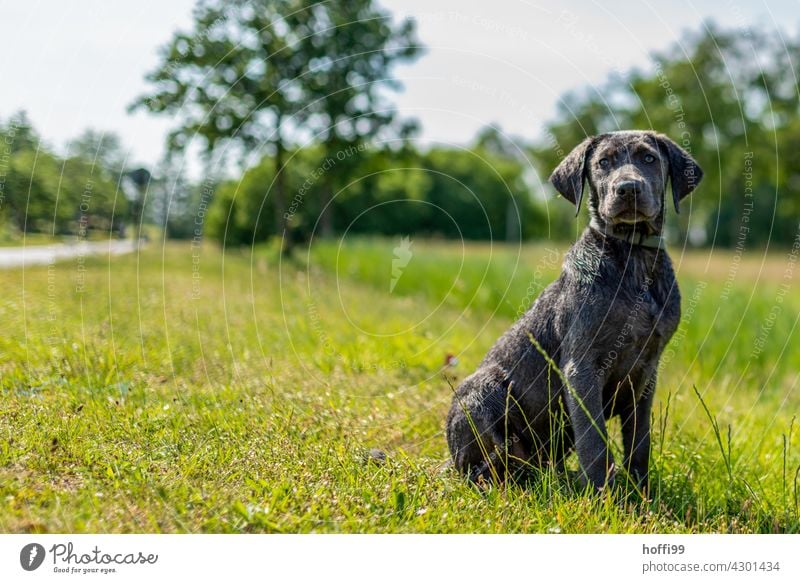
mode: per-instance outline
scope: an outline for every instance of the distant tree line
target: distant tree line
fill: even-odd
[[[797,235],[800,210],[800,95],[795,74],[800,56],[800,38],[758,29],[725,30],[709,22],[663,53],[653,55],[653,68],[609,76],[608,82],[565,95],[543,135],[532,143],[488,126],[466,147],[415,146],[417,123],[399,118],[386,96],[395,87],[391,68],[421,54],[412,20],[397,21],[372,0],[322,3],[310,0],[201,0],[195,9],[193,29],[177,32],[164,48],[160,65],[147,77],[153,88],[130,107],[172,116],[177,123],[169,138],[169,154],[145,185],[132,189],[117,138],[89,131],[59,155],[44,146],[23,115],[0,126],[5,154],[0,156],[0,217],[7,230],[69,233],[84,227],[121,232],[125,223],[152,222],[173,238],[208,237],[228,245],[249,245],[277,237],[287,251],[295,242],[344,233],[392,235],[412,233],[434,237],[509,240],[574,236],[574,210],[546,184],[546,177],[568,152],[588,135],[628,128],[653,129],[668,134],[696,157],[706,171],[703,186],[683,205],[681,216],[668,212],[668,226],[673,242],[734,247],[791,243]],[[196,184],[186,178],[180,158],[191,145],[202,144],[206,175]]]
[[[789,244],[797,234],[800,211],[800,95],[793,71],[797,71],[800,40],[758,29],[724,30],[709,22],[663,53],[653,55],[654,67],[611,76],[606,83],[563,96],[557,116],[547,126],[543,137],[531,143],[488,128],[469,148],[434,147],[423,150],[412,147],[415,124],[399,120],[378,91],[395,63],[411,60],[419,53],[412,21],[395,22],[371,0],[342,3],[298,2],[289,16],[280,0],[261,0],[245,3],[201,2],[195,15],[195,31],[178,34],[164,52],[164,64],[150,76],[156,90],[135,103],[152,111],[183,115],[172,137],[179,150],[191,136],[203,136],[209,152],[236,152],[242,162],[250,151],[268,151],[264,158],[244,164],[238,177],[220,182],[205,225],[213,238],[231,244],[251,244],[279,234],[287,244],[311,235],[326,236],[344,231],[385,234],[413,232],[435,236],[509,240],[542,236],[572,236],[571,209],[543,181],[566,153],[588,135],[625,128],[654,129],[667,134],[693,153],[705,169],[705,182],[680,215],[668,214],[668,228],[674,243],[729,245]],[[289,137],[298,134],[313,137],[301,147]]]
[[[390,235],[414,233],[418,235],[448,238],[518,240],[547,234],[547,217],[541,201],[536,201],[526,180],[524,165],[513,159],[504,158],[482,144],[467,148],[431,148],[422,152],[407,145],[399,149],[368,147],[352,151],[327,152],[322,145],[290,151],[284,169],[287,191],[294,194],[283,211],[289,233],[296,241],[327,236],[320,217],[328,215],[328,228],[337,233]],[[271,218],[276,211],[276,198],[268,195],[276,182],[272,161],[268,157],[238,178],[221,183],[216,193],[207,221],[208,235],[225,243],[248,245],[265,240],[275,233]],[[330,197],[325,193],[327,173],[337,172],[337,165],[346,159],[350,166],[348,173],[350,180]]]
[[[789,245],[797,235],[800,218],[800,96],[797,73],[800,62],[800,39],[757,28],[726,30],[707,22],[697,31],[686,34],[681,43],[653,56],[655,66],[648,72],[634,70],[622,77],[612,76],[605,84],[563,97],[557,119],[548,125],[546,138],[532,147],[531,156],[543,173],[556,166],[566,151],[587,135],[627,128],[653,129],[667,134],[692,153],[704,168],[705,178],[699,190],[689,198],[680,217],[669,214],[670,226],[680,242],[688,235],[690,243],[732,247],[763,246],[768,242]]]
[[[54,235],[79,234],[87,237],[93,232],[121,232],[128,221],[128,200],[120,191],[118,182],[122,162],[119,143],[115,136],[88,131],[68,145],[63,155],[58,155],[42,141],[23,111],[0,123],[0,239],[12,239],[23,233],[36,232]]]

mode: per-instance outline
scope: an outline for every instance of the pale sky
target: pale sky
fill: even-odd
[[[603,82],[611,72],[650,66],[650,52],[667,49],[686,29],[696,30],[707,17],[727,27],[741,27],[754,22],[782,33],[795,33],[800,22],[799,1],[653,1],[617,3],[582,0],[551,2],[516,0],[476,1],[456,0],[380,0],[398,16],[416,17],[419,37],[429,49],[417,62],[394,70],[406,88],[394,98],[401,113],[421,120],[423,142],[465,143],[484,125],[495,122],[511,133],[535,139],[543,123],[554,115],[558,99],[565,91]],[[87,127],[117,132],[131,152],[131,161],[154,165],[161,157],[170,120],[142,113],[128,114],[125,107],[147,88],[142,77],[158,63],[157,49],[169,40],[175,28],[190,28],[193,0],[82,0],[60,1],[0,0],[0,18],[3,33],[0,54],[0,117],[6,118],[19,108],[27,110],[35,126],[48,142],[59,148]]]

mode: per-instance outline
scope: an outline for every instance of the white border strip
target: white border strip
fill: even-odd
[[[740,581],[800,582],[800,535],[0,535],[0,581],[103,581],[116,582],[189,581],[344,581],[350,582],[467,581],[543,581],[552,576],[564,581]],[[26,572],[21,561],[37,562],[40,547],[47,553],[36,570]]]

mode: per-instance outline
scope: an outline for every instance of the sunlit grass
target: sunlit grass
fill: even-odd
[[[653,502],[632,506],[579,493],[566,478],[546,474],[534,483],[478,492],[441,465],[448,457],[442,428],[454,384],[472,370],[494,340],[560,270],[560,252],[543,245],[516,247],[413,242],[413,255],[390,292],[394,241],[327,242],[281,263],[271,252],[192,250],[188,245],[150,246],[139,256],[87,259],[83,276],[76,261],[0,273],[4,293],[0,306],[6,332],[0,339],[0,495],[4,503],[0,521],[2,531],[423,532],[800,532],[797,508],[798,432],[792,420],[798,410],[797,293],[787,295],[757,354],[753,347],[774,308],[786,258],[778,253],[768,257],[771,276],[759,278],[743,266],[726,293],[725,279],[705,273],[703,257],[690,255],[679,273],[684,297],[683,333],[674,339],[662,373],[654,411]],[[730,256],[711,257],[717,273],[726,274]],[[443,367],[449,355],[459,357],[456,367]],[[373,448],[387,453],[385,461],[370,452]],[[75,292],[80,278],[85,278],[84,293]],[[703,396],[713,424],[693,388]]]

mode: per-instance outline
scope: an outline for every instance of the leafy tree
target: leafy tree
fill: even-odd
[[[161,65],[146,78],[156,86],[154,92],[137,100],[132,107],[144,107],[152,112],[174,115],[179,125],[170,135],[169,144],[172,149],[183,149],[195,136],[203,139],[208,155],[220,147],[240,146],[239,153],[250,151],[266,143],[274,158],[276,182],[273,195],[276,199],[275,232],[282,233],[286,227],[282,212],[286,199],[286,190],[282,173],[286,150],[285,123],[302,105],[303,92],[298,79],[306,67],[307,57],[303,52],[306,33],[302,25],[303,13],[294,2],[274,0],[200,1],[194,11],[194,29],[190,33],[178,32],[163,51]]]
[[[352,157],[357,161],[353,180],[337,191],[332,207],[332,218],[339,231],[355,234],[407,235],[411,234],[471,239],[505,239],[510,230],[517,237],[529,238],[546,233],[547,221],[539,204],[532,198],[524,177],[526,167],[517,159],[500,157],[482,148],[464,149],[436,148],[423,154],[407,145],[397,150],[364,148]],[[263,219],[273,201],[268,195],[268,186],[273,180],[274,167],[266,157],[263,163],[248,170],[241,179],[224,182],[218,190],[208,217],[209,235],[224,243],[249,245],[262,239],[269,226]],[[320,195],[323,174],[336,166],[319,165],[322,145],[291,151],[291,163],[286,166],[286,179],[291,191],[297,193],[289,208],[295,237],[309,238],[314,230],[319,234]],[[514,212],[509,216],[509,204]]]
[[[240,179],[224,181],[217,189],[209,210],[206,225],[209,236],[227,245],[251,245],[266,238],[275,231],[270,218],[276,210],[277,200],[271,193],[278,172],[270,156],[265,156],[260,163],[245,171]],[[291,203],[281,211],[285,216],[286,224],[291,226],[290,236],[298,238],[309,234],[318,215],[319,170],[315,168],[319,158],[319,147],[287,151],[287,156],[292,162],[284,166],[281,172],[288,191],[294,193]]]
[[[134,208],[138,199],[129,200],[122,187],[126,171],[127,154],[118,135],[114,133],[95,130],[90,128],[68,144],[67,149],[68,157],[63,166],[65,185],[69,185],[71,193],[80,198],[78,205],[78,216],[88,227],[104,230],[118,230],[121,224],[127,221],[129,209]]]
[[[800,48],[800,39],[783,37],[758,29],[728,31],[707,22],[698,32],[687,34],[680,44],[654,56],[653,71],[631,71],[621,79],[616,76],[603,85],[567,95],[561,102],[557,118],[548,125],[547,137],[530,148],[541,174],[546,176],[567,152],[589,134],[628,128],[652,129],[668,134],[696,157],[706,172],[701,190],[691,198],[679,218],[668,212],[668,226],[683,239],[689,232],[702,233],[705,242],[730,246],[775,241],[789,243],[797,232],[796,216],[800,206],[800,159],[797,147],[800,143],[800,124],[796,123],[799,102],[796,80],[785,72],[796,70]]]
[[[265,143],[273,161],[273,181],[269,188],[275,220],[272,231],[279,235],[291,227],[285,216],[289,195],[285,168],[288,134],[311,123],[329,123],[325,131],[330,147],[343,137],[353,142],[387,124],[389,118],[370,109],[378,102],[377,92],[393,61],[412,49],[401,47],[396,57],[391,43],[410,37],[410,22],[394,29],[386,14],[373,7],[372,1],[362,0],[347,4],[301,0],[235,0],[226,2],[203,0],[195,8],[193,31],[177,33],[162,53],[162,64],[147,77],[155,86],[154,92],[137,100],[133,106],[173,115],[179,122],[169,141],[173,148],[183,148],[196,136],[204,140],[207,152],[236,146],[244,163],[247,154]]]
[[[201,182],[193,183],[187,178],[182,159],[169,153],[160,161],[153,174],[148,192],[148,203],[145,208],[146,219],[152,222],[163,230],[163,236],[172,239],[190,239],[203,236],[207,208],[217,184],[208,177]]]
[[[526,239],[546,234],[547,220],[540,208],[531,197],[529,188],[524,179],[524,166],[516,160],[498,157],[492,153],[480,148],[458,150],[454,149],[435,148],[424,156],[424,166],[430,170],[432,185],[426,199],[441,210],[439,219],[427,228],[431,231],[449,238],[488,239],[501,240],[522,238]],[[516,210],[509,214],[509,204]]]
[[[119,136],[115,133],[99,131],[91,128],[86,130],[77,138],[68,144],[68,152],[69,156],[91,161],[106,172],[113,178],[118,180],[120,175],[125,169],[127,156]]]
[[[380,149],[366,150],[350,159],[355,165],[354,178],[339,189],[331,213],[339,232],[372,234],[391,235],[405,235],[428,232],[434,221],[443,217],[435,217],[436,209],[430,202],[429,197],[433,182],[421,154],[406,144],[400,149]]]
[[[7,147],[5,163],[6,170],[2,186],[2,202],[0,206],[0,216],[7,232],[41,232],[55,235],[68,234],[88,234],[89,230],[108,231],[119,229],[120,218],[125,216],[127,201],[117,190],[117,179],[97,154],[97,148],[90,146],[91,139],[86,137],[103,135],[86,133],[77,146],[68,148],[66,159],[57,156],[41,140],[23,112],[0,125],[1,142]]]
[[[14,154],[24,151],[35,150],[40,142],[40,137],[32,125],[26,112],[24,111],[19,111],[12,115],[9,119],[2,127],[0,131],[3,137],[3,143],[8,149],[9,153]]]
[[[17,150],[10,160],[8,172],[5,184],[8,213],[14,227],[20,232],[29,232],[34,231],[59,233],[65,230],[65,223],[71,219],[71,205],[67,204],[58,205],[60,165],[58,160],[47,152],[37,152],[33,149]]]
[[[308,47],[310,62],[302,81],[309,95],[309,106],[302,111],[317,139],[323,142],[322,157],[337,156],[336,171],[324,173],[321,186],[322,198],[321,203],[320,230],[323,237],[333,233],[333,210],[330,203],[333,192],[348,182],[360,161],[347,153],[357,151],[359,144],[381,135],[386,139],[407,138],[416,128],[415,123],[399,121],[386,99],[384,88],[398,89],[400,84],[389,76],[390,69],[397,63],[414,59],[421,53],[413,21],[406,20],[394,26],[389,13],[377,7],[373,0],[354,0],[347,2],[312,2],[307,13],[307,27],[314,32]]]

